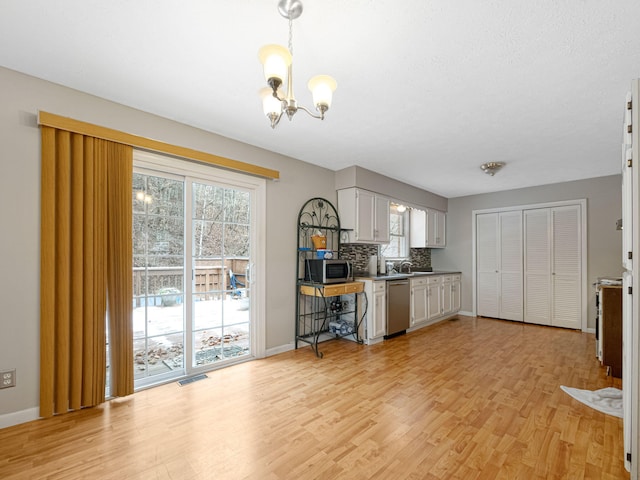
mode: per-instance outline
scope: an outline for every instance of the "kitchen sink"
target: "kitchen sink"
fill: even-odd
[[[413,277],[413,276],[428,275],[432,273],[430,272],[412,272],[408,273],[404,273],[382,274],[374,278],[379,279],[393,279]]]

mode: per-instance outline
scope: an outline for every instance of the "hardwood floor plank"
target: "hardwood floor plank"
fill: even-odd
[[[183,387],[168,383],[94,408],[0,430],[0,479],[117,479],[200,480],[213,478],[238,480],[325,479],[367,480],[372,479],[507,479],[630,478],[624,469],[622,420],[590,409],[559,390],[561,385],[594,390],[608,386],[620,387],[620,380],[608,377],[596,358],[593,334],[487,319],[461,316],[369,347],[345,341],[332,341],[320,345],[325,357],[318,360],[308,347],[208,373],[209,378]]]

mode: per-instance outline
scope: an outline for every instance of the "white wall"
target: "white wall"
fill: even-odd
[[[437,270],[460,270],[462,274],[462,310],[468,312],[473,310],[472,297],[472,211],[493,208],[541,203],[565,200],[587,199],[587,269],[588,295],[588,328],[595,328],[595,292],[592,286],[598,276],[622,276],[621,255],[621,232],[616,230],[615,221],[621,217],[621,175],[604,177],[473,196],[453,198],[448,200],[447,228],[447,249],[432,249],[432,267]]]
[[[325,197],[335,204],[334,172],[155,116],[12,71],[0,67],[0,150],[2,157],[3,173],[0,177],[0,220],[3,233],[0,237],[0,306],[0,369],[16,368],[17,387],[0,390],[0,415],[29,410],[38,406],[39,371],[39,256],[40,204],[40,131],[36,124],[37,111],[41,110],[158,140],[278,170],[281,176],[280,181],[267,181],[266,283],[266,349],[274,349],[291,344],[294,338],[296,243],[296,222],[299,209],[310,197]]]

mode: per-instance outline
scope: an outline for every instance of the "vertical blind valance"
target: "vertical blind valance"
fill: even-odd
[[[107,355],[106,321],[109,320],[111,393],[117,397],[133,393],[131,235],[132,147],[106,140],[41,125],[42,150],[41,191],[41,302],[40,415],[44,417],[102,403],[105,399]]]
[[[38,125],[46,126],[110,141],[149,151],[163,153],[198,162],[269,179],[277,179],[281,176],[278,171],[264,167],[181,146],[170,144],[156,140],[124,132],[46,112],[40,111],[38,115]]]

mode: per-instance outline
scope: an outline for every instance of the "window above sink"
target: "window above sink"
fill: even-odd
[[[409,212],[406,206],[391,202],[390,205],[390,239],[389,244],[381,245],[380,254],[385,258],[397,260],[405,259],[409,257]]]

